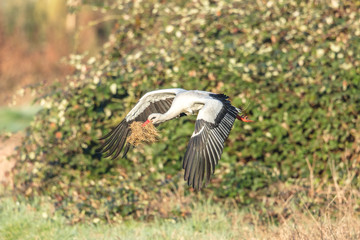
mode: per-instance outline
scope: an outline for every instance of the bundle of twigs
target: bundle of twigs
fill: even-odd
[[[137,146],[144,142],[146,142],[150,143],[155,142],[159,134],[157,130],[153,124],[150,122],[145,126],[144,127],[142,122],[138,122],[134,121],[130,126],[131,131],[131,135],[128,138],[128,142],[134,146]]]

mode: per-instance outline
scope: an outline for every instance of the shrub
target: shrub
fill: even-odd
[[[145,1],[123,1],[103,8],[117,12],[119,19],[107,44],[98,56],[87,58],[83,55],[71,55],[68,61],[78,69],[65,87],[54,86],[47,94],[38,99],[45,106],[27,131],[27,136],[19,150],[21,160],[17,165],[16,188],[29,196],[44,194],[51,196],[57,207],[76,220],[89,216],[102,218],[131,216],[146,217],[156,214],[167,215],[182,215],[182,208],[166,213],[156,213],[151,203],[171,194],[177,193],[186,183],[182,180],[181,161],[194,126],[195,117],[183,118],[160,125],[161,136],[159,142],[132,150],[127,159],[103,159],[95,150],[99,143],[97,139],[125,116],[143,94],[152,89],[178,87],[225,93],[230,96],[235,106],[250,104],[248,115],[257,122],[249,124],[236,123],[225,145],[224,153],[210,185],[203,194],[212,196],[217,200],[234,199],[238,205],[270,206],[263,199],[280,193],[281,189],[273,189],[272,185],[278,182],[308,186],[310,165],[316,186],[320,187],[330,179],[329,161],[333,161],[337,169],[353,169],[357,176],[359,172],[358,160],[360,137],[359,105],[360,71],[360,31],[358,5],[352,1],[334,2],[329,6],[326,1],[297,1],[285,0],[278,3],[270,2],[263,6],[251,1],[213,2],[171,1],[167,2]],[[185,186],[185,196],[197,196]],[[359,187],[359,181],[355,176],[350,184]]]

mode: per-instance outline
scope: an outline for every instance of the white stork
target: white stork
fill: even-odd
[[[112,156],[113,159],[117,158],[124,147],[123,157],[125,157],[130,148],[129,142],[125,145],[127,137],[131,134],[130,125],[133,121],[139,121],[144,122],[143,127],[151,121],[155,125],[162,123],[180,116],[198,114],[195,125],[195,129],[190,139],[183,161],[183,169],[185,169],[184,180],[195,189],[201,189],[205,176],[206,180],[205,186],[209,182],[211,174],[213,174],[223,151],[225,141],[228,137],[231,129],[236,118],[245,122],[251,122],[245,115],[239,116],[241,109],[232,106],[226,95],[222,94],[215,94],[210,92],[194,90],[186,90],[178,88],[152,91],[145,94],[138,102],[135,106],[119,124],[101,139],[106,139],[100,149],[101,153],[106,153],[106,157]]]

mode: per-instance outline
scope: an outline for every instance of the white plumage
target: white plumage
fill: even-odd
[[[125,157],[130,148],[130,144],[126,143],[126,139],[131,133],[129,126],[133,121],[143,121],[145,126],[150,120],[154,125],[185,115],[192,115],[198,113],[194,131],[190,139],[183,161],[183,167],[185,170],[184,180],[191,186],[196,189],[201,189],[205,178],[205,185],[209,182],[211,174],[213,174],[223,151],[224,143],[228,136],[236,118],[246,122],[252,121],[246,117],[237,115],[242,111],[231,105],[226,95],[196,90],[187,90],[177,88],[173,89],[166,89],[149,92],[144,95],[127,115],[123,121],[110,132],[101,139],[106,139],[104,143],[101,147],[101,152],[106,153],[106,157],[112,156],[114,160],[124,148],[123,157]]]

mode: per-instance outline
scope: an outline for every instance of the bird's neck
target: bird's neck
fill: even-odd
[[[170,108],[166,113],[162,114],[161,115],[160,117],[163,122],[170,120],[179,116],[181,112],[182,111],[174,108]]]

